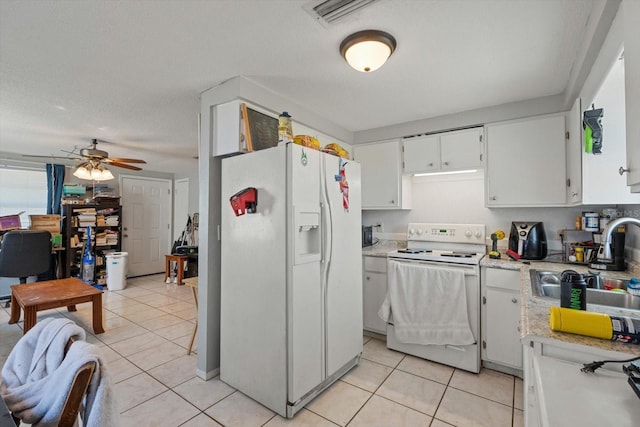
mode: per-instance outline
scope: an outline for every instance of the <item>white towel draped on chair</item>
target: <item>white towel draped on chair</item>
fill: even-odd
[[[425,345],[466,345],[473,344],[475,340],[469,324],[464,276],[464,272],[457,270],[447,269],[420,264],[390,261],[388,275],[388,293],[378,313],[379,317],[386,321],[393,315],[393,322],[396,337],[400,342]]]
[[[112,395],[110,380],[103,363],[100,348],[84,341],[75,341],[65,356],[64,350],[70,338],[85,339],[85,331],[69,319],[45,319],[38,323],[20,339],[12,351],[2,370],[2,382],[0,386],[0,392],[10,411],[24,422],[37,426],[56,426],[75,376],[79,369],[88,362],[96,362],[96,369],[93,374],[86,396],[84,415],[81,411],[84,426],[117,426],[119,415]]]

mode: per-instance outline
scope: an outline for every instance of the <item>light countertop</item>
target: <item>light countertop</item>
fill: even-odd
[[[406,248],[406,241],[388,240],[379,240],[377,243],[371,246],[365,247],[362,248],[362,256],[370,256],[387,257],[388,253],[392,252],[398,249]]]

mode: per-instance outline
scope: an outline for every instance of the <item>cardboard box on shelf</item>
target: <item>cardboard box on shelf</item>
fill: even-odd
[[[60,215],[54,214],[50,214],[48,215],[29,215],[31,223],[30,229],[35,230],[44,230],[48,231],[52,234],[60,234]]]

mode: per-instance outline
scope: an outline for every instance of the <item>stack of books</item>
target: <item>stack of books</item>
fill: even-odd
[[[109,226],[118,226],[119,222],[119,217],[117,216],[107,216],[105,219],[106,225]]]
[[[96,208],[82,208],[80,209],[76,209],[75,212],[77,215],[78,227],[85,227],[89,226],[96,227]]]
[[[118,243],[118,232],[114,230],[106,230],[106,237],[105,235],[106,241],[106,245],[117,245]]]

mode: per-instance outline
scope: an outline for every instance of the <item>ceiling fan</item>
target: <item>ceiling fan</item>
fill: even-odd
[[[140,159],[122,158],[112,158],[108,157],[108,153],[105,151],[97,149],[98,139],[92,139],[91,146],[79,149],[79,158],[75,152],[75,150],[69,153],[77,156],[76,157],[70,156],[65,157],[59,156],[27,155],[23,155],[24,157],[45,158],[52,158],[82,161],[78,168],[91,166],[93,168],[98,168],[102,163],[117,167],[138,171],[143,170],[139,167],[135,166],[126,163],[146,164],[146,161]]]

